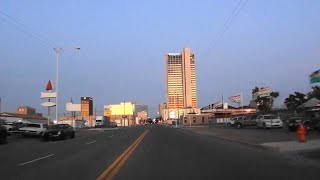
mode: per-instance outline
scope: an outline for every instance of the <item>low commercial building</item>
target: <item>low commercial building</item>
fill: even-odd
[[[48,123],[48,119],[44,117],[43,117],[41,113],[37,113],[35,108],[34,108],[27,106],[19,106],[17,109],[16,113],[4,112],[0,114],[0,118],[10,122],[23,122],[42,123]]]
[[[226,105],[226,106],[209,109],[207,108],[202,108],[201,110],[201,114],[205,114],[209,115],[210,124],[211,123],[226,123],[230,121],[230,118],[237,116],[246,115],[256,114],[257,112],[256,108],[252,108],[247,106],[237,108],[230,106]]]
[[[188,114],[184,116],[183,123],[184,126],[188,126],[203,125],[208,125],[209,123],[209,115],[207,114]]]
[[[122,102],[119,104],[104,105],[104,115],[110,117],[110,122],[114,122],[117,123],[118,126],[131,126],[136,124],[135,104],[131,102]]]

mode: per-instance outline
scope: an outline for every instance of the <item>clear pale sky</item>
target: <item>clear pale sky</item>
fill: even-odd
[[[48,79],[55,83],[56,62],[54,49],[44,40],[46,38],[57,47],[65,48],[60,59],[59,87],[60,91],[60,112],[66,111],[64,104],[72,98],[78,104],[81,96],[91,96],[94,100],[94,106],[99,113],[105,104],[114,104],[123,101],[132,101],[149,105],[149,109],[153,114],[157,112],[158,104],[165,101],[166,86],[165,81],[165,62],[164,57],[166,52],[181,52],[182,48],[189,47],[196,57],[197,90],[198,106],[202,107],[210,103],[220,100],[222,92],[227,97],[243,93],[244,103],[249,104],[251,89],[257,86],[268,86],[274,91],[279,91],[280,95],[276,102],[277,107],[282,105],[285,98],[296,90],[305,93],[310,92],[309,74],[320,68],[320,0],[249,0],[219,41],[215,40],[224,27],[226,21],[240,0],[159,0],[155,1],[141,0],[133,1],[127,0],[107,1],[57,0],[53,1],[33,0],[28,1],[14,0],[6,1],[0,0],[0,10],[19,22],[15,21],[0,13],[0,95],[2,99],[2,111],[14,112],[19,104],[35,107],[38,111],[46,113],[46,108],[41,107],[40,92],[44,90]],[[72,50],[73,45],[81,45],[81,51]],[[41,35],[40,40],[36,37],[35,33]]]

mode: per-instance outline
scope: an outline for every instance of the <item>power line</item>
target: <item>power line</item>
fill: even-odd
[[[0,17],[0,19],[10,24],[15,27],[19,31],[29,35],[29,36],[41,41],[47,45],[54,48],[55,47],[56,47],[54,43],[53,43],[48,39],[32,30],[31,28],[22,23],[16,19],[0,10],[0,14],[1,14],[10,19],[12,21],[8,21],[7,19]]]
[[[242,0],[240,0],[236,6],[233,10],[231,14],[224,24],[223,27],[222,31],[220,31],[214,41],[213,41],[209,44],[209,48],[208,48],[209,50],[211,46],[213,50],[216,46],[218,42],[223,36],[225,33],[229,28],[236,18],[245,5],[247,4],[248,0],[245,1],[240,8],[238,8],[241,4]],[[236,11],[236,15],[235,13]]]

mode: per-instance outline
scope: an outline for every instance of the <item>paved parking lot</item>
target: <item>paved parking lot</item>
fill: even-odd
[[[291,157],[289,158],[297,159],[304,162],[311,162],[320,165],[320,131],[307,131],[307,142],[303,143],[299,142],[295,132],[291,132],[285,127],[281,129],[258,129],[254,127],[245,127],[241,129],[232,128],[221,125],[214,125],[216,126],[211,126],[185,127],[181,129],[194,132],[199,134],[211,136],[234,142],[240,143],[252,146],[275,151],[282,153]]]
[[[285,126],[281,129],[258,129],[255,127],[246,127],[238,129],[231,127],[227,127],[223,125],[216,125],[212,126],[187,127],[183,128],[191,131],[203,134],[211,135],[223,138],[249,143],[255,144],[259,144],[271,142],[297,141],[298,140],[295,132],[290,132]],[[307,140],[320,139],[320,131],[307,131]]]

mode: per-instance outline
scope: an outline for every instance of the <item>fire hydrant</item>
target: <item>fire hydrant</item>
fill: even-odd
[[[297,136],[299,140],[299,142],[306,142],[306,132],[305,128],[303,124],[300,124],[299,127],[296,132],[297,134]]]

